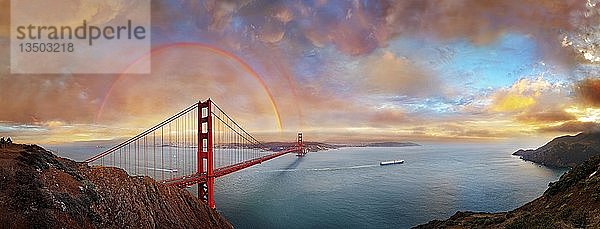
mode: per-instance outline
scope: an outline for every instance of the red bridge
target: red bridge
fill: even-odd
[[[211,208],[215,208],[214,193],[214,182],[216,178],[229,174],[289,153],[294,153],[298,156],[304,156],[307,151],[304,147],[302,139],[302,132],[298,134],[297,142],[286,148],[270,149],[247,132],[218,106],[210,100],[199,102],[170,117],[157,125],[130,139],[84,161],[94,165],[119,167],[134,175],[143,175],[150,176],[168,185],[178,186],[184,188],[198,184],[198,196],[208,204]]]

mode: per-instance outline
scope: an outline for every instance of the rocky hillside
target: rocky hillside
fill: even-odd
[[[138,177],[128,176],[122,169],[103,167],[90,167],[85,164],[58,157],[40,147],[33,145],[14,145],[0,149],[0,226],[8,228],[233,228],[230,224],[215,211],[211,209],[188,192],[177,188],[165,186],[148,177]]]
[[[418,226],[415,228],[600,228],[600,156],[596,156],[584,162],[562,176],[559,181],[550,184],[548,189],[542,196],[531,202],[519,208],[509,212],[490,213],[458,212],[450,218],[443,221],[435,220],[423,225]]]
[[[567,136],[557,137],[540,148],[533,150],[519,150],[512,155],[520,155],[522,159],[538,163],[549,166],[560,167],[572,167],[583,162],[587,159],[593,156],[600,155],[600,132],[595,133],[581,133],[575,136]]]

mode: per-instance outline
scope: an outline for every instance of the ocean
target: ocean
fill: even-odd
[[[546,189],[549,182],[555,181],[567,170],[548,168],[522,160],[510,154],[520,148],[510,144],[427,144],[422,146],[391,148],[379,147],[349,148],[312,152],[301,158],[290,154],[244,170],[217,179],[215,190],[217,210],[237,228],[408,228],[436,219],[445,219],[459,211],[481,211],[488,212],[507,211],[518,207],[540,196]],[[64,148],[56,147],[59,155],[82,161],[89,155],[77,151],[86,150],[78,147]],[[389,160],[405,160],[404,164],[380,166],[379,162]]]

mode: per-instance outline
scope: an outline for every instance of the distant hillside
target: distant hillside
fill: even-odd
[[[380,142],[376,143],[369,143],[364,145],[364,147],[399,147],[416,146],[420,146],[420,145],[415,143],[409,142]]]
[[[86,164],[58,157],[40,147],[33,145],[14,145],[0,149],[0,224],[0,228],[233,228],[230,224],[214,210],[210,208],[187,191],[179,188],[166,186],[148,177],[130,176],[122,169],[107,167],[90,167]]]
[[[560,167],[573,167],[596,155],[600,155],[600,133],[581,133],[575,136],[567,136],[557,137],[540,148],[533,150],[519,150],[512,155],[516,155],[521,156],[522,159],[549,166]]]
[[[340,148],[345,146],[324,143],[318,142],[304,142],[304,147],[306,147],[310,152],[314,152]],[[273,151],[279,151],[279,150],[294,146],[296,145],[296,142],[269,142],[265,143],[262,143],[271,149]]]
[[[398,147],[417,146],[421,146],[415,143],[409,142],[381,142],[362,144],[331,144],[319,142],[304,142],[304,146],[311,152],[315,152],[320,151],[340,148],[349,147]],[[273,151],[277,151],[283,149],[294,146],[297,143],[293,142],[268,142],[263,144],[268,147]]]
[[[559,181],[550,184],[549,187],[542,196],[529,203],[521,207],[509,212],[492,213],[458,212],[447,220],[433,220],[426,224],[415,227],[420,229],[433,228],[505,228],[510,229],[515,228],[600,228],[600,156],[596,156],[575,167],[574,169],[564,174]]]

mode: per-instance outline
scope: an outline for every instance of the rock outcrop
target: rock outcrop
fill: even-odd
[[[519,150],[512,155],[518,155],[523,159],[548,166],[557,167],[573,167],[584,162],[586,160],[594,156],[600,155],[600,133],[581,133],[575,136],[567,136],[557,137],[540,148],[533,150]]]
[[[130,176],[122,169],[106,167],[91,167],[85,164],[58,157],[40,147],[33,145],[13,145],[0,149],[0,225],[9,228],[233,228],[230,224],[216,212],[185,190],[163,185],[148,177]]]

